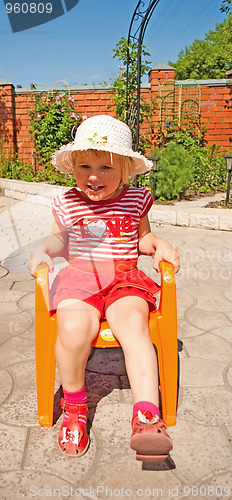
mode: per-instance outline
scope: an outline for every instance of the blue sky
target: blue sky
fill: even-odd
[[[3,0],[0,0],[0,76],[11,82],[16,86],[28,87],[31,82],[40,83],[51,86],[58,80],[65,80],[69,85],[76,84],[97,84],[115,77],[118,73],[119,60],[113,59],[113,49],[122,36],[127,37],[130,22],[138,0],[82,0],[71,10],[59,18],[38,27],[16,33],[12,33]],[[176,61],[180,50],[189,45],[197,38],[204,38],[205,33],[215,28],[216,22],[221,22],[226,16],[220,12],[221,0],[160,0],[148,24],[144,39],[144,44],[148,45],[151,56],[152,67],[161,62]]]

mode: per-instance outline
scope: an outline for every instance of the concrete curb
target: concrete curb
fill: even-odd
[[[44,205],[50,207],[52,198],[60,193],[63,193],[70,188],[66,187],[57,185],[53,185],[45,183],[29,182],[17,180],[7,179],[0,178],[0,194],[5,196],[24,201],[26,200],[29,202]]]
[[[197,207],[188,203],[185,205],[182,201],[179,205],[177,201],[174,206],[166,205],[153,205],[150,212],[150,222],[157,224],[164,224],[185,227],[190,227],[228,231],[232,231],[232,213],[229,209]],[[0,179],[0,194],[12,198],[17,199],[51,207],[51,199],[58,194],[67,191],[68,187],[47,184],[45,183],[34,183],[17,180],[7,179]]]
[[[171,225],[185,227],[201,228],[208,229],[228,231],[232,231],[232,213],[229,209],[194,207],[187,206],[183,208],[183,204],[180,208],[177,204],[171,207],[169,206],[161,206],[153,205],[150,214],[150,221],[154,223]]]

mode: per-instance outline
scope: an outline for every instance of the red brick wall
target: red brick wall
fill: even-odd
[[[16,141],[15,112],[15,99],[14,88],[10,83],[5,85],[0,85],[0,139],[3,138],[3,142],[6,154],[12,153],[13,155],[16,151]]]
[[[205,137],[208,145],[212,145],[215,144],[228,150],[232,150],[232,83],[228,80],[220,80],[212,82],[207,80],[200,83],[201,103],[201,113],[202,119],[207,131]],[[151,93],[154,95],[159,95],[162,83],[169,79],[169,86],[174,86],[175,70],[151,70],[149,76],[149,81],[151,84]],[[154,114],[153,120],[157,129],[160,117],[159,112]]]
[[[25,92],[25,90],[14,89],[13,85],[9,84],[5,85],[0,84],[0,136],[3,135],[7,138],[5,144],[7,150],[11,147],[12,152],[18,152],[20,158],[27,162],[33,163],[33,154],[34,150],[29,131],[30,121],[31,97],[31,91]],[[201,86],[201,110],[202,120],[205,125],[207,130],[206,139],[209,145],[216,144],[228,150],[232,150],[232,85],[224,81],[218,80],[214,86],[211,82],[204,81]],[[71,90],[71,95],[73,95],[77,114],[89,117],[95,114],[109,114],[114,116],[113,110],[109,107],[112,103],[107,90],[94,88],[90,89]],[[153,95],[158,98],[161,84],[166,80],[170,80],[170,85],[174,84],[174,70],[150,70],[149,77],[150,88],[142,89],[142,95],[149,101]],[[152,119],[154,130],[154,143],[158,129],[159,115],[159,110],[155,110]],[[142,125],[142,131],[151,131],[151,125],[149,122]]]
[[[115,117],[115,114],[112,109],[108,109],[113,103],[108,94],[106,90],[86,91],[70,91],[74,98],[74,103],[78,113],[83,116],[84,115],[89,117],[95,114],[109,114]]]
[[[17,151],[21,159],[22,159],[26,162],[33,163],[33,153],[35,150],[30,135],[29,131],[30,123],[30,111],[32,107],[31,100],[31,95],[29,91],[28,93],[16,94],[15,101],[16,128],[16,135]]]
[[[23,90],[21,94],[18,90],[15,94],[15,106],[16,128],[16,137],[17,151],[21,159],[27,162],[33,163],[33,153],[35,150],[31,139],[29,130],[30,126],[30,111],[32,107],[31,95],[31,91],[25,92]],[[80,116],[87,116],[87,118],[96,114],[108,114],[115,117],[115,113],[110,106],[114,103],[110,98],[107,90],[96,90],[79,90],[81,91],[71,90],[71,94],[74,98],[74,103],[76,110]],[[150,90],[145,89],[142,93],[148,101],[150,98]],[[148,132],[151,128],[150,123],[145,123],[141,129]]]
[[[160,112],[159,108],[160,104],[160,94],[162,83],[169,80],[169,86],[174,88],[175,70],[164,70],[151,70],[149,73],[149,82],[151,86],[151,95],[155,97],[158,108],[154,111],[152,120],[154,128],[153,141],[155,146],[157,138],[157,133],[159,128],[160,116]]]
[[[201,99],[202,103],[201,108],[202,120],[205,125],[207,130],[206,139],[209,145],[216,144],[227,149],[232,149],[232,86],[227,84],[228,85],[213,86],[215,87],[202,86],[201,91]]]

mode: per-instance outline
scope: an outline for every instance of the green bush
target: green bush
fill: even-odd
[[[187,150],[193,147],[198,146],[204,147],[206,143],[205,137],[206,133],[206,129],[205,125],[201,121],[201,114],[197,117],[193,115],[185,115],[184,119],[181,125],[179,126],[174,119],[166,120],[164,124],[159,123],[159,128],[157,142],[157,146],[162,148],[171,141],[173,141],[184,146]]]
[[[75,178],[71,175],[66,175],[56,171],[55,172],[51,169],[47,168],[42,171],[37,171],[35,175],[33,165],[24,162],[19,158],[18,154],[12,156],[10,151],[7,157],[4,147],[4,142],[3,137],[0,141],[0,177],[5,178],[12,179],[21,180],[29,182],[46,182],[51,184],[66,185],[71,187],[76,186]]]
[[[35,179],[35,177],[33,173],[33,169],[32,165],[22,162],[17,156],[10,158],[4,166],[0,165],[0,177],[5,178],[12,179],[21,180],[29,182],[33,182]]]
[[[161,158],[158,164],[158,172],[155,177],[156,185],[156,197],[165,200],[177,199],[184,196],[187,189],[197,192],[209,192],[226,189],[227,176],[227,172],[224,158],[225,152],[215,145],[211,146],[200,146],[195,143],[190,144],[188,141],[188,146],[171,141],[162,149],[156,149],[155,154]],[[151,186],[153,184],[154,174],[152,173],[149,178]],[[140,184],[143,185],[144,181],[140,180]]]
[[[215,191],[219,189],[225,189],[227,180],[227,171],[224,158],[225,151],[220,150],[219,146],[213,145],[214,146],[196,147],[190,148],[189,153],[193,161],[193,181],[191,187],[192,190],[203,192],[209,192],[213,190]]]
[[[22,161],[17,154],[13,157],[10,151],[8,157],[6,156],[5,151],[3,145],[3,138],[0,143],[0,177],[4,178],[20,180],[29,181],[34,181],[34,177],[33,166]]]
[[[48,93],[33,93],[34,104],[31,113],[31,123],[30,132],[33,139],[40,164],[54,172],[54,170],[51,166],[51,156],[54,151],[59,149],[63,144],[67,144],[73,140],[72,135],[72,130],[78,126],[80,122],[79,116],[76,112],[74,105],[74,98],[64,91],[52,91]]]
[[[215,191],[219,189],[225,189],[226,185],[227,174],[224,157],[225,153],[218,145],[207,146],[205,138],[206,130],[205,126],[201,121],[201,115],[197,116],[192,116],[191,114],[184,117],[185,122],[178,126],[174,120],[166,120],[163,126],[160,125],[157,143],[158,147],[166,149],[171,140],[177,145],[181,145],[184,149],[184,155],[188,164],[188,158],[191,165],[192,180],[190,184],[186,183],[190,189],[199,192],[206,192]],[[163,157],[162,149],[155,152],[159,156]],[[161,194],[165,199],[172,199],[165,197],[167,195]],[[179,194],[184,195],[184,191]]]
[[[160,199],[166,200],[179,199],[189,187],[193,180],[193,160],[186,152],[183,146],[170,141],[164,149],[160,151],[160,159],[158,163],[158,171],[156,175],[156,197]]]
[[[38,171],[35,178],[36,182],[45,182],[51,184],[63,185],[67,186],[72,187],[76,186],[76,182],[74,177],[71,175],[66,175],[61,173],[57,171],[52,171],[48,168],[42,171]]]

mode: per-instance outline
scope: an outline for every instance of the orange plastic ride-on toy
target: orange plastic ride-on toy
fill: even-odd
[[[176,291],[175,278],[172,264],[165,262],[161,262],[160,266],[161,270],[161,280],[160,301],[158,310],[150,314],[149,322],[150,334],[152,342],[157,347],[162,410],[162,417],[167,426],[174,426],[176,422],[177,392],[178,360],[177,323]],[[38,267],[35,288],[35,339],[38,417],[40,425],[51,427],[53,423],[54,390],[55,378],[55,359],[54,350],[57,334],[57,327],[56,314],[49,307],[48,265],[43,264]],[[116,347],[120,345],[111,332],[107,321],[102,321],[96,338],[92,344],[92,346],[100,348]]]

